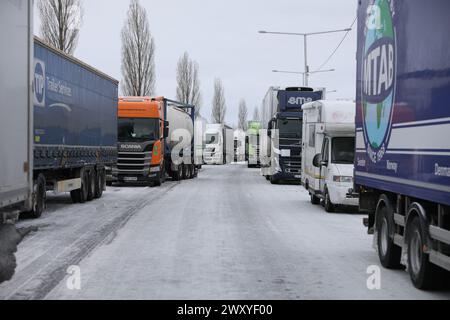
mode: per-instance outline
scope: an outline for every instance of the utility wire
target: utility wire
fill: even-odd
[[[355,19],[350,27],[350,30],[346,32],[346,33],[343,38],[340,42],[336,48],[326,60],[318,69],[317,71],[322,71],[322,70],[328,63],[333,57],[339,49],[349,34],[353,29],[353,27],[355,24],[357,20],[357,18],[355,18]]]

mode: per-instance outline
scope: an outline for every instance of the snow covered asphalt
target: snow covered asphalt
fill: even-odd
[[[336,299],[450,299],[450,291],[422,292],[413,287],[406,272],[381,269],[371,238],[362,224],[363,215],[349,212],[326,214],[322,207],[312,205],[306,192],[298,185],[272,185],[259,175],[259,169],[247,169],[245,165],[205,166],[197,179],[178,183],[168,182],[160,188],[136,187],[110,187],[102,199],[85,204],[72,205],[67,195],[55,196],[49,194],[48,209],[40,220],[22,220],[18,227],[37,226],[39,231],[28,236],[18,249],[18,271],[13,280],[0,286],[0,298],[5,299]],[[375,288],[367,285],[372,271],[382,271],[375,282]]]

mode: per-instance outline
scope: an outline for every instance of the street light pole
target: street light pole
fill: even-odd
[[[271,34],[284,35],[299,36],[303,36],[304,38],[304,82],[304,86],[308,86],[309,84],[309,76],[311,73],[309,70],[308,61],[308,57],[307,53],[308,49],[307,42],[307,36],[318,35],[341,32],[348,32],[352,30],[353,29],[349,28],[346,29],[334,30],[318,32],[306,33],[281,32],[259,31],[260,34]]]

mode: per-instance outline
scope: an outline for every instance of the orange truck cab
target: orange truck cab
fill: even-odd
[[[118,157],[117,164],[112,169],[112,182],[124,183],[147,184],[155,186],[161,185],[165,180],[166,174],[171,175],[176,181],[185,178],[194,178],[195,170],[185,170],[192,164],[184,164],[174,168],[170,158],[170,153],[167,142],[169,134],[169,124],[167,120],[168,106],[175,104],[181,112],[185,113],[187,119],[191,117],[188,112],[193,115],[196,108],[163,98],[137,97],[120,97],[118,104]]]

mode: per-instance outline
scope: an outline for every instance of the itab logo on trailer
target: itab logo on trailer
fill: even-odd
[[[35,106],[45,107],[45,63],[39,60],[35,59],[34,78],[34,102]]]
[[[368,155],[373,163],[377,163],[381,161],[385,155],[391,134],[393,113],[395,100],[396,76],[396,31],[394,23],[394,13],[392,1],[386,0],[375,0],[368,6],[365,29],[365,38],[362,61],[362,103],[364,122],[364,134]]]

